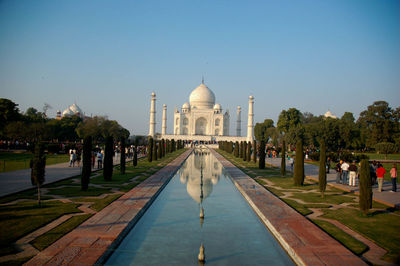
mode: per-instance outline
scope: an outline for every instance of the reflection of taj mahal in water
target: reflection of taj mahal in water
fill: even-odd
[[[188,193],[196,202],[200,203],[210,195],[211,195],[213,189],[213,185],[217,184],[219,180],[223,170],[222,166],[216,158],[215,156],[211,156],[209,151],[207,150],[200,152],[194,150],[195,156],[190,156],[183,165],[179,171],[180,176],[180,180],[182,184],[186,184],[186,188]],[[201,170],[203,174],[203,183],[201,186]],[[200,195],[203,194],[203,197]]]
[[[152,94],[150,111],[149,132],[149,136],[161,139],[189,140],[212,141],[251,141],[254,139],[253,130],[253,119],[254,115],[253,111],[254,97],[250,95],[249,100],[247,137],[241,137],[241,108],[239,105],[237,108],[236,134],[232,136],[229,134],[230,118],[229,111],[224,111],[219,103],[216,103],[216,98],[214,93],[205,85],[203,80],[201,84],[190,93],[189,102],[184,103],[180,111],[175,107],[173,122],[173,134],[167,134],[167,128],[166,124],[167,118],[167,106],[163,104],[162,129],[161,134],[156,135],[155,131],[156,123],[156,109],[155,104],[156,100],[156,96],[154,92]]]

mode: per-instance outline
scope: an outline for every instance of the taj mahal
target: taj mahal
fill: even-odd
[[[249,96],[248,120],[247,133],[246,137],[241,137],[241,107],[237,106],[236,134],[230,135],[229,131],[230,123],[230,116],[229,111],[224,111],[219,103],[216,103],[216,98],[214,92],[205,85],[203,79],[201,84],[190,93],[189,102],[185,102],[179,110],[175,107],[173,121],[173,134],[167,134],[167,106],[163,104],[162,123],[162,129],[161,134],[156,134],[155,130],[156,124],[156,95],[153,91],[151,95],[149,131],[149,136],[158,139],[169,139],[195,141],[253,141],[254,137],[254,124],[254,115],[253,110],[254,100],[254,96]]]

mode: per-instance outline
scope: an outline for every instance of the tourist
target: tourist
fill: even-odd
[[[329,156],[327,159],[326,166],[328,175],[330,171],[330,168],[331,160]]]
[[[78,150],[76,155],[76,159],[78,167],[80,167],[81,157],[81,151]]]
[[[73,166],[74,167],[76,156],[74,152],[72,151],[71,150],[70,157],[70,162],[69,167]]]
[[[98,167],[97,167],[98,169],[102,168],[103,155],[100,151],[99,153],[98,151],[97,156]]]
[[[294,157],[291,157],[290,160],[291,170],[293,173],[294,163]]]
[[[343,162],[341,159],[336,165],[336,183],[340,184],[341,182],[342,184],[342,171],[341,166]]]
[[[350,166],[346,161],[343,161],[342,165],[341,163],[342,175],[342,184],[347,185],[348,181],[348,172],[349,174],[348,170]]]
[[[378,161],[378,167],[376,172],[378,184],[378,191],[381,192],[384,190],[382,188],[383,184],[384,176],[386,173],[386,171],[382,165]]]
[[[349,180],[349,186],[353,186],[354,187],[356,186],[356,182],[357,168],[355,161],[353,161],[353,163],[349,166],[348,170],[350,171]]]
[[[393,164],[393,166],[391,170],[390,171],[392,184],[392,188],[391,192],[396,192],[397,190],[397,184],[396,186],[397,178],[397,168],[396,164]]]
[[[377,177],[376,173],[378,166],[377,162],[374,160],[372,163],[370,170],[371,178],[372,185],[375,185],[377,181]]]

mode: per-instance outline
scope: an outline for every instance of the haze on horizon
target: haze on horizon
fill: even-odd
[[[168,133],[172,133],[173,110],[188,101],[191,91],[199,85],[204,74],[206,84],[215,94],[217,102],[230,111],[230,134],[235,134],[236,106],[242,106],[242,130],[247,124],[248,95],[255,96],[255,123],[271,117],[276,123],[280,111],[293,107],[319,116],[329,110],[339,117],[348,110],[356,117],[376,100],[385,100],[393,108],[400,106],[400,2],[395,0],[381,1],[370,0],[288,1],[116,1],[101,1],[2,0],[0,7],[0,98],[8,98],[18,104],[21,112],[32,106],[40,111],[45,102],[53,107],[48,114],[53,118],[58,110],[63,110],[75,102],[89,115],[107,115],[109,119],[116,120],[133,134],[147,134],[151,92],[157,93],[157,119],[156,132],[161,132],[162,104],[168,105]]]

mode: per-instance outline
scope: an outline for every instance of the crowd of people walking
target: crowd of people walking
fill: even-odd
[[[336,183],[341,184],[348,185],[353,187],[357,186],[359,178],[359,171],[360,167],[358,166],[354,160],[350,165],[347,161],[340,160],[336,165]],[[383,191],[383,184],[386,171],[382,164],[374,160],[370,165],[370,169],[371,185],[378,185],[378,191],[381,192]],[[391,192],[397,192],[397,167],[395,163],[391,168],[390,173],[392,188]]]

